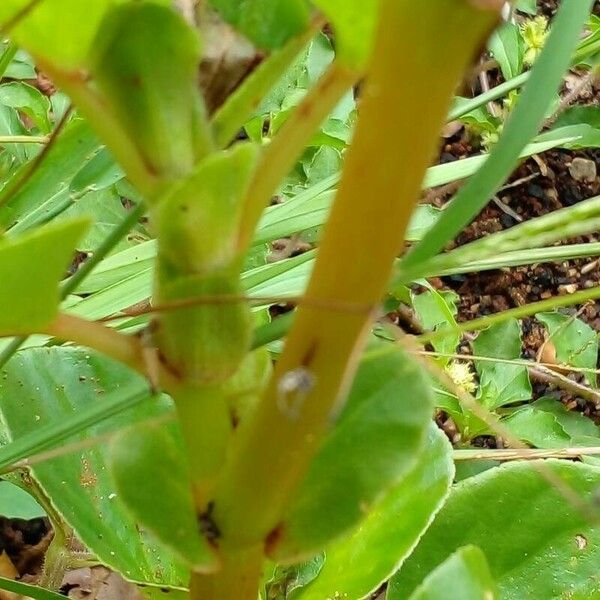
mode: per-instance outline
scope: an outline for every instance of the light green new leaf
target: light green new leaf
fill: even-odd
[[[174,10],[148,2],[135,2],[113,9],[103,22],[94,43],[91,70],[97,86],[104,96],[103,101],[115,115],[121,126],[135,145],[149,170],[160,178],[167,179],[187,174],[200,157],[211,149],[210,132],[198,83],[198,72],[201,50],[198,34]]]
[[[29,333],[43,330],[56,316],[59,305],[59,283],[66,271],[75,247],[88,225],[88,221],[80,219],[49,226],[13,240],[0,239],[0,333],[11,334]]]
[[[387,596],[387,600],[407,600],[423,579],[457,549],[469,544],[479,546],[487,557],[492,575],[497,583],[501,600],[563,600],[567,598],[596,598],[600,593],[597,564],[600,559],[600,529],[598,525],[596,496],[600,483],[600,468],[565,461],[549,460],[510,463],[464,480],[455,486],[444,506],[412,555],[392,580]],[[541,468],[549,471],[553,477],[561,478],[584,506],[575,505],[540,472]]]
[[[306,0],[210,0],[210,2],[223,18],[259,47],[266,50],[272,50],[282,47],[288,40],[304,31],[308,27],[310,14]]]
[[[363,67],[370,54],[374,38],[379,5],[379,0],[314,0],[314,4],[320,8],[332,24],[336,34],[336,43],[339,59],[355,67]]]
[[[197,516],[194,509],[190,482],[186,466],[185,450],[177,428],[160,425],[146,424],[120,434],[112,444],[109,464],[117,487],[117,492],[136,520],[192,569],[202,572],[210,570],[216,566],[214,550],[199,533]]]
[[[465,546],[457,551],[431,573],[427,577],[411,597],[410,600],[446,600],[453,598],[464,600],[494,600],[496,596],[495,584],[491,576],[485,555],[480,549],[474,546]]]
[[[400,348],[393,350],[385,344],[373,345],[361,363],[346,405],[338,421],[327,438],[282,520],[281,535],[271,552],[278,559],[291,559],[309,555],[319,550],[327,543],[361,521],[370,508],[376,504],[388,487],[398,482],[414,464],[423,442],[432,413],[432,398],[428,383],[418,365]],[[335,511],[324,511],[323,506],[335,506]]]
[[[544,324],[549,333],[551,342],[556,350],[556,357],[560,363],[579,368],[595,369],[598,355],[598,333],[579,318],[556,312],[536,314],[536,318]],[[586,372],[585,377],[592,385],[596,386],[596,374],[592,372]]]
[[[37,464],[31,468],[31,475],[52,503],[54,509],[75,531],[77,536],[103,563],[120,572],[127,579],[169,586],[181,586],[186,583],[188,574],[181,562],[154,541],[131,516],[121,499],[109,471],[107,445],[96,445],[88,449],[78,449]],[[75,416],[98,410],[101,403],[111,403],[111,396],[138,384],[138,390],[148,389],[143,379],[121,365],[92,352],[60,347],[22,350],[5,366],[0,376],[1,437],[9,449],[13,440],[18,444],[20,439],[31,435],[32,431],[62,424]],[[147,419],[174,417],[172,404],[166,397],[154,398],[147,396],[147,400],[132,402],[132,406],[103,421],[76,431],[66,442],[78,442],[124,429]],[[41,448],[48,448],[48,439],[40,440]]]
[[[298,595],[298,600],[322,600],[326,598],[344,598],[348,600],[358,600],[369,597],[398,567],[408,556],[442,505],[450,488],[454,472],[450,445],[442,432],[431,422],[428,432],[427,443],[417,455],[417,462],[403,480],[392,487],[367,515],[364,521],[348,535],[326,547],[326,561],[317,578]]]
[[[38,3],[21,18],[11,30],[11,38],[44,63],[49,63],[64,71],[74,70],[85,66],[85,60],[100,22],[110,7],[124,0],[94,0],[90,3],[79,0],[45,0]],[[1,0],[0,5],[0,26],[8,24],[33,2],[29,0]]]

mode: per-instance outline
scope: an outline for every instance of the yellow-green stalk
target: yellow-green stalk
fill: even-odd
[[[301,307],[272,380],[250,424],[240,432],[215,500],[215,518],[225,539],[232,543],[253,545],[275,531],[284,509],[342,404],[375,309],[384,293],[394,259],[402,249],[404,233],[418,195],[425,170],[433,157],[439,133],[453,92],[463,72],[498,19],[501,1],[431,0],[422,3],[411,0],[382,0],[378,31],[360,109],[360,118],[337,198],[320,247],[317,262],[306,295],[310,301]],[[351,301],[365,306],[363,313],[335,312],[336,301]],[[297,404],[294,412],[282,410],[282,399]]]

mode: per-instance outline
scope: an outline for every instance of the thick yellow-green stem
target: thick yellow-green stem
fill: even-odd
[[[208,575],[192,574],[190,585],[190,600],[257,600],[263,562],[263,548],[261,544],[252,547],[230,551],[225,548],[221,551],[222,565],[218,572]]]
[[[232,429],[232,423],[227,398],[222,385],[208,386],[195,386],[190,384],[181,386],[171,392],[176,406],[186,447],[196,510],[200,516],[207,512],[217,478],[224,464],[226,451]]]
[[[340,189],[321,246],[306,297],[321,304],[318,308],[312,301],[300,308],[294,326],[270,384],[252,422],[240,432],[215,500],[215,519],[229,543],[253,545],[275,531],[286,506],[340,406],[350,382],[374,309],[385,291],[393,261],[402,248],[404,234],[426,169],[434,153],[437,137],[455,87],[464,69],[498,18],[498,3],[461,0],[383,0],[375,48],[361,105],[359,125],[349,154]],[[335,301],[349,301],[365,304],[364,313],[335,313]],[[293,412],[284,408],[293,404]]]

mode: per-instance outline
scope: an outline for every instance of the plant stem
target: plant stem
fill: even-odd
[[[9,136],[0,136],[0,144],[19,143],[42,144],[47,144],[50,138],[47,136],[38,136],[16,135],[12,136],[8,135]]]
[[[222,386],[204,387],[188,385],[183,385],[171,391],[177,410],[184,440],[187,447],[187,453],[196,508],[200,515],[206,511],[213,492],[216,480],[225,460],[227,447],[233,429],[229,410]]]
[[[410,0],[384,0],[381,5],[380,24],[354,142],[348,153],[341,185],[320,247],[313,275],[306,296],[311,300],[331,303],[350,301],[375,308],[384,293],[396,255],[401,250],[402,239],[447,110],[448,103],[461,73],[498,16],[494,10],[479,10],[464,0],[417,2]],[[344,398],[374,312],[336,313],[309,304],[299,308],[291,334],[268,388],[251,421],[239,431],[215,501],[215,518],[226,539],[241,545],[257,543],[276,530],[286,505],[303,476],[326,431]],[[282,399],[300,406],[293,418],[281,409]],[[415,133],[415,114],[423,115],[419,131]],[[425,41],[417,32],[429,31]]]
[[[144,355],[144,350],[139,338],[125,335],[96,322],[83,319],[79,317],[62,313],[48,327],[45,333],[52,335],[60,339],[74,342],[101,352],[112,358],[121,362],[142,374],[147,375],[147,365]]]
[[[319,126],[328,116],[345,93],[349,90],[359,77],[359,73],[344,66],[338,62],[334,62],[314,87],[307,94],[270,143],[265,149],[256,171],[256,175],[250,185],[244,199],[244,208],[238,244],[239,251],[244,252],[252,240],[259,219],[283,179],[293,167],[300,153],[304,149]]]
[[[496,460],[500,461],[519,460],[534,460],[544,458],[575,458],[600,454],[600,447],[579,447],[544,449],[521,448],[513,449],[479,449],[453,450],[453,457],[455,461],[480,460]]]
[[[239,550],[232,552],[224,551],[222,557],[223,561],[221,570],[209,575],[192,574],[190,586],[190,600],[256,600],[260,580],[263,561],[263,549],[261,544],[244,550]]]

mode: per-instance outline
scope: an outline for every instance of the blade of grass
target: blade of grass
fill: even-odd
[[[396,283],[408,283],[422,277],[437,275],[446,270],[461,267],[470,262],[500,255],[505,252],[534,248],[550,244],[565,238],[574,237],[594,232],[600,228],[600,196],[579,203],[571,207],[561,209],[534,219],[521,223],[503,231],[484,237],[446,253],[434,256],[406,269],[404,261],[400,261],[398,274],[395,279]],[[443,215],[438,222],[442,221]]]
[[[0,577],[0,589],[17,594],[24,598],[30,598],[33,600],[65,600],[64,596],[55,592],[36,586],[17,581],[3,577]]]
[[[505,181],[517,163],[520,152],[539,130],[553,97],[552,91],[557,90],[568,67],[582,29],[589,16],[592,0],[562,3],[546,45],[533,69],[519,101],[505,127],[504,132],[488,161],[457,194],[440,219],[416,247],[412,249],[402,261],[402,268],[409,269],[435,255],[473,219]]]

